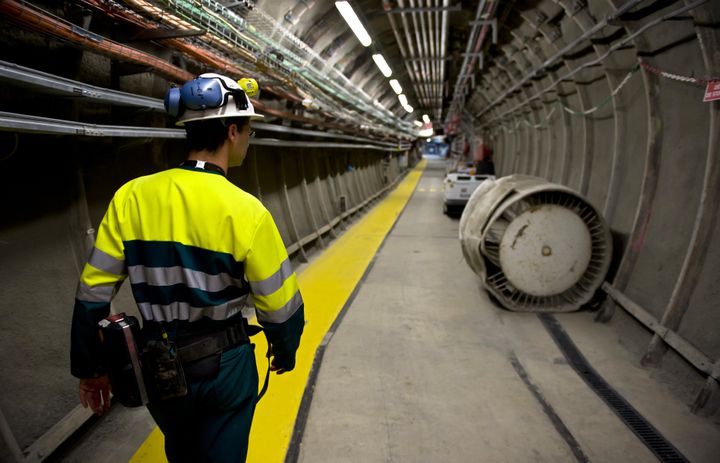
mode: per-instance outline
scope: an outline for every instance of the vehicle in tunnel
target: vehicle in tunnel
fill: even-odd
[[[588,307],[602,327],[617,329],[631,358],[674,392],[693,412],[715,424],[720,418],[720,313],[717,309],[720,268],[720,189],[720,103],[712,93],[720,79],[720,2],[713,0],[352,0],[347,2],[290,0],[0,0],[0,192],[0,277],[3,281],[0,315],[4,320],[0,345],[0,379],[6,386],[0,399],[1,461],[42,460],[89,419],[76,405],[75,383],[67,373],[69,314],[77,278],[95,239],[95,231],[115,190],[130,179],[178,166],[186,152],[184,132],[165,116],[162,100],[168,89],[205,72],[255,79],[261,89],[251,102],[267,119],[256,125],[245,165],[228,171],[228,180],[258,198],[271,211],[293,264],[305,266],[392,191],[420,161],[427,137],[445,137],[449,165],[484,162],[482,173],[501,178],[516,174],[531,175],[575,191],[597,210],[609,228],[614,248],[607,274]],[[446,197],[439,193],[444,171],[427,200],[439,215]],[[114,310],[132,313],[135,307],[125,286]],[[339,9],[355,13],[350,25]],[[460,261],[456,272],[471,272]]]
[[[443,213],[449,215],[459,215],[463,210],[475,190],[484,182],[488,180],[494,180],[496,176],[490,175],[476,175],[474,166],[469,168],[461,169],[457,172],[449,172],[444,179],[444,188]]]

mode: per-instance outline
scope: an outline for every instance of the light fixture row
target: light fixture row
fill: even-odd
[[[338,10],[358,39],[363,46],[366,47],[371,46],[372,40],[359,18],[348,1],[336,1],[335,5]],[[407,98],[402,92],[402,88],[396,78],[389,81],[393,90],[398,96],[399,101],[406,112],[410,113],[414,112],[414,108],[408,104]],[[375,53],[371,57],[385,78],[392,76],[392,70],[387,63],[383,55],[379,53]]]

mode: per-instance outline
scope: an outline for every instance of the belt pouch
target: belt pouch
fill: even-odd
[[[199,381],[215,378],[219,372],[222,350],[229,345],[225,332],[221,332],[197,338],[193,342],[183,345],[179,348],[179,355],[182,360],[187,379],[190,381]]]
[[[184,364],[184,368],[188,381],[192,382],[197,381],[208,380],[216,377],[219,373],[221,358],[221,352],[217,352],[207,357],[188,363]]]
[[[160,341],[152,340],[147,342],[147,353],[149,372],[159,399],[164,400],[185,397],[188,390],[183,367],[174,343],[166,340]]]

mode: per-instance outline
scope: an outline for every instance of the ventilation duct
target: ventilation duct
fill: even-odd
[[[487,290],[506,308],[513,311],[538,312],[567,312],[576,310],[589,301],[604,279],[612,256],[612,245],[610,232],[604,220],[597,210],[578,194],[565,186],[549,183],[540,178],[514,174],[495,181],[485,181],[474,192],[465,209],[460,222],[460,242],[466,262],[481,279]]]

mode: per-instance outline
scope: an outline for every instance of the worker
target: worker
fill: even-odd
[[[185,396],[165,400],[151,397],[147,406],[164,435],[167,459],[171,462],[245,462],[249,433],[258,393],[258,376],[253,349],[247,335],[248,325],[241,309],[252,301],[272,353],[270,369],[278,374],[293,370],[304,323],[304,303],[283,242],[269,211],[254,197],[231,183],[226,177],[228,168],[242,164],[253,132],[249,120],[261,118],[237,82],[223,75],[206,73],[169,92],[165,102],[169,113],[178,117],[177,124],[186,128],[189,157],[180,166],[129,181],[116,192],[98,229],[95,246],[81,274],[76,296],[71,335],[71,373],[79,379],[80,403],[100,415],[109,409],[109,382],[97,324],[110,314],[110,302],[127,276],[142,319],[144,341],[163,338],[177,345],[187,385]],[[183,350],[209,345],[216,346],[210,354],[193,351],[192,362],[183,361]]]

